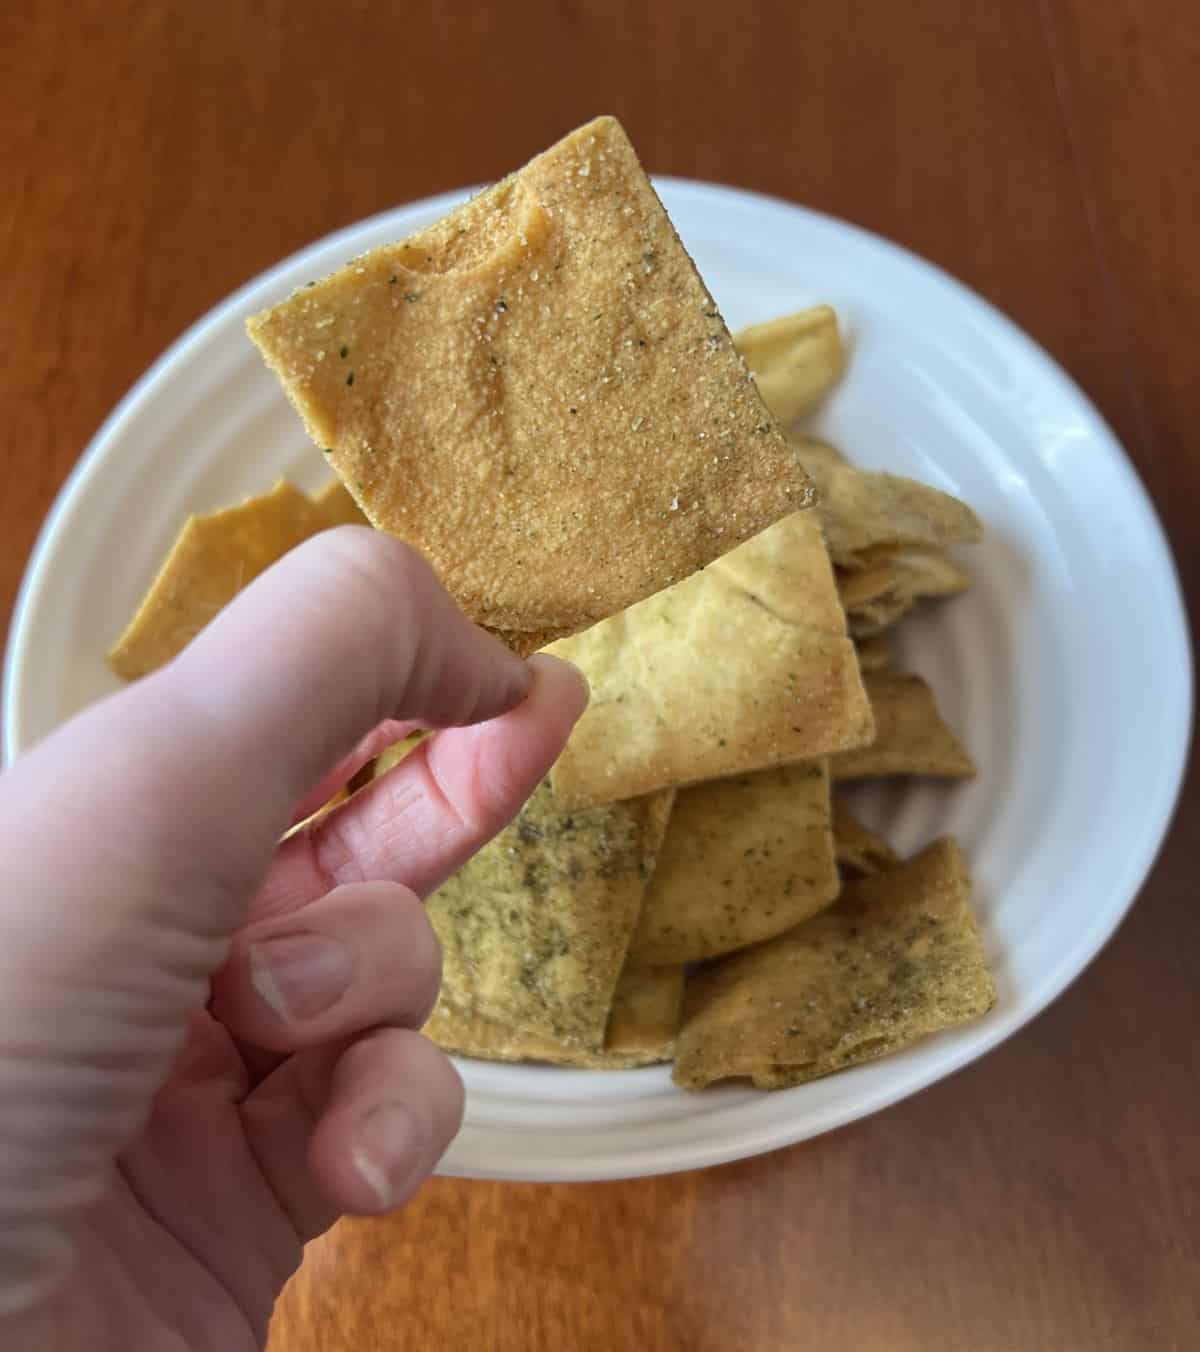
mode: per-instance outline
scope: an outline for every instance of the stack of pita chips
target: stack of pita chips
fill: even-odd
[[[170,660],[240,588],[304,537],[339,524],[367,524],[408,538],[428,555],[466,612],[522,652],[543,646],[581,667],[593,699],[554,770],[511,824],[428,900],[444,956],[444,991],[425,1031],[448,1050],[467,1056],[614,1070],[674,1060],[676,1082],[690,1089],[733,1076],[773,1089],[831,1072],[984,1012],[995,997],[970,908],[967,870],[953,842],[939,842],[906,864],[855,818],[834,784],[887,774],[969,778],[975,768],[921,678],[895,671],[887,630],[925,598],[951,596],[971,583],[952,550],[980,538],[980,523],[963,503],[914,481],[856,469],[828,444],[778,430],[819,403],[846,365],[835,313],[822,306],[729,335],[616,122],[600,118],[419,236],[366,256],[250,322],[250,332],[340,480],[312,499],[283,482],[263,497],[189,523],[109,661],[130,680]],[[379,757],[375,774],[395,772],[412,739]]]

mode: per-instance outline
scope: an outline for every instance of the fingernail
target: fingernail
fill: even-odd
[[[353,958],[342,941],[327,935],[310,933],[273,938],[251,946],[249,952],[251,982],[255,990],[281,1019],[290,1022],[312,1018],[335,1004],[349,988],[353,970]]]
[[[369,1111],[359,1123],[352,1155],[355,1166],[377,1200],[381,1209],[390,1209],[402,1200],[424,1161],[424,1135],[410,1109],[401,1102],[380,1104]]]
[[[591,697],[590,684],[587,677],[581,668],[568,659],[545,653],[538,653],[528,659],[529,665],[554,663],[569,670],[575,678],[582,694],[585,708]]]

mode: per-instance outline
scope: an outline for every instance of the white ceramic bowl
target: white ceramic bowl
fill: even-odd
[[[597,1179],[696,1168],[772,1149],[836,1127],[911,1094],[986,1052],[1036,1014],[1082,971],[1123,917],[1155,856],[1176,798],[1190,734],[1191,668],[1183,608],[1169,551],[1146,495],[1117,442],[1084,396],[1042,350],[984,301],[926,263],[868,233],[798,207],[727,188],[663,179],[661,195],[732,327],[826,300],[839,308],[853,348],[850,372],[814,426],[861,464],[911,474],[965,498],[988,525],[987,543],[965,556],[978,582],[963,600],[928,609],[901,629],[902,658],[929,678],[982,769],[968,787],[899,783],[862,791],[862,809],[903,853],[946,831],[959,837],[973,865],[985,942],[996,973],[1000,1003],[987,1018],[888,1059],[769,1096],[730,1086],[692,1095],[673,1089],[666,1068],[606,1073],[462,1062],[469,1093],[466,1126],[443,1165],[448,1174],[527,1179]],[[149,370],[104,424],[59,497],[35,549],[15,613],[5,669],[4,741],[10,759],[113,685],[103,659],[188,511],[210,510],[267,487],[279,473],[315,487],[328,472],[242,331],[243,318],[357,254],[435,220],[466,194],[456,193],[389,212],[322,241],[256,279],[199,322]]]

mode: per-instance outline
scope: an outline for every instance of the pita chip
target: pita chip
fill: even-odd
[[[748,1076],[760,1088],[779,1088],[806,1082],[855,1064],[892,1053],[938,1031],[983,1016],[994,1004],[996,995],[970,904],[971,884],[959,850],[952,840],[942,839],[897,869],[848,884],[838,905],[780,937],[724,959],[697,973],[687,982],[683,1019],[677,1041],[674,1081],[695,1090],[722,1079]]]
[[[782,424],[791,423],[816,407],[844,373],[846,361],[835,311],[827,305],[821,305],[737,331],[732,340],[753,374],[760,394],[767,407]]]
[[[592,699],[550,775],[556,799],[565,808],[616,800],[664,787],[754,771],[865,744],[873,734],[873,724],[820,529],[812,513],[793,515],[687,580],[578,635],[551,645],[549,651],[580,666],[591,684]]]
[[[909,612],[918,600],[953,596],[964,592],[971,584],[970,574],[942,552],[934,550],[909,550],[891,554],[856,571],[841,570],[838,575],[838,591],[847,614],[849,630],[856,638],[869,637],[888,627]]]
[[[832,560],[839,568],[858,569],[880,561],[890,552],[942,549],[948,545],[978,543],[984,530],[976,514],[958,499],[918,481],[891,474],[861,470],[847,463],[833,447],[811,438],[797,438],[794,443],[819,492],[819,514]]]
[[[625,966],[614,993],[603,1049],[588,1050],[463,1012],[445,990],[424,1032],[446,1050],[474,1058],[507,1061],[537,1061],[564,1066],[597,1069],[614,1069],[650,1065],[670,1059],[680,1016],[684,975],[682,968],[650,968]]]
[[[856,647],[860,671],[865,674],[890,668],[894,663],[894,653],[890,640],[886,635],[878,634],[856,641]]]
[[[933,691],[920,676],[888,671],[868,672],[864,681],[875,719],[875,740],[869,745],[831,756],[830,769],[834,781],[901,775],[913,775],[947,778],[971,778],[977,771],[973,761],[955,734],[942,720]]]
[[[710,295],[689,259],[619,123],[605,116],[575,131],[520,170],[408,240],[375,250],[249,321],[248,329],[309,431],[373,524],[410,541],[427,556],[469,617],[500,630],[580,629],[678,581],[813,498],[799,458],[763,404]]]
[[[353,525],[368,526],[369,522],[351,495],[339,479],[334,479],[314,496],[313,501],[326,527],[330,528],[342,525]]]
[[[821,760],[698,784],[679,792],[630,947],[630,961],[645,963],[687,963],[731,952],[786,931],[833,903],[840,889],[831,831],[829,778],[826,761]]]
[[[547,784],[541,785],[517,817],[427,901],[427,911],[443,948],[443,979],[449,1000],[461,1011],[564,1045],[600,1051],[613,996],[670,810],[671,792],[567,814],[556,810]]]
[[[190,515],[140,607],[107,658],[114,673],[131,681],[151,672],[174,658],[247,584],[300,543],[323,528],[321,515],[311,500],[285,480],[280,480],[270,492],[247,500],[241,504],[209,515]]]
[[[833,796],[833,836],[836,859],[843,872],[855,876],[866,876],[888,871],[899,863],[898,858],[887,842],[863,825],[851,811],[844,798]]]

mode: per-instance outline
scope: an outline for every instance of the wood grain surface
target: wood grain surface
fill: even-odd
[[[1200,12],[1191,0],[914,0],[820,5],[669,0],[422,6],[298,0],[53,0],[0,7],[0,377],[4,472],[0,477],[0,605],[7,614],[40,521],[83,446],[117,399],[171,339],[232,288],[308,240],[397,202],[499,175],[597,111],[619,114],[651,169],[774,192],[866,225],[932,258],[1011,313],[1075,375],[1121,435],[1165,518],[1189,594],[1199,587],[1200,389]],[[980,1063],[876,1118],[779,1154],[701,1174],[607,1185],[543,1187],[436,1181],[395,1220],[344,1223],[313,1246],[275,1315],[272,1352],[371,1352],[395,1349],[806,1349],[905,1352],[909,1349],[1182,1349],[1200,1346],[1198,783],[1191,776],[1173,834],[1132,916],[1082,981],[1031,1027]]]

